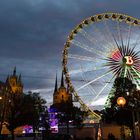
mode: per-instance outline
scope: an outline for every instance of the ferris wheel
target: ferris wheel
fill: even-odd
[[[66,77],[66,81],[69,87],[71,92],[84,109],[94,115],[95,117],[100,119],[100,116],[92,111],[91,106],[104,105],[108,95],[112,88],[114,81],[117,77],[126,77],[132,80],[136,85],[139,90],[140,88],[140,20],[127,15],[115,13],[102,13],[88,18],[84,20],[74,28],[68,37],[64,47],[63,56],[63,65],[64,73]]]

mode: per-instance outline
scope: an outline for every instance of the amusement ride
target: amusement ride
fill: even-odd
[[[133,83],[137,85],[137,89],[140,89],[140,20],[127,15],[115,13],[101,13],[103,14],[98,14],[85,19],[72,30],[68,37],[64,46],[63,55],[63,69],[66,79],[68,86],[76,101],[80,103],[81,107],[91,115],[94,119],[99,121],[101,118],[101,116],[97,114],[92,110],[91,106],[104,105],[111,90],[115,79],[118,77],[125,77],[131,79]]]

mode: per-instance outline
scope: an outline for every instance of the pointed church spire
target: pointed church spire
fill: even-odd
[[[9,76],[8,74],[6,81],[7,85],[9,82]]]
[[[56,75],[55,86],[54,93],[57,92],[58,87],[57,86],[57,73]]]
[[[64,87],[64,81],[63,74],[63,70],[62,72],[61,83],[61,87]]]
[[[21,75],[20,73],[18,80],[19,81],[21,81]]]
[[[22,84],[21,77],[21,73],[18,78],[18,83],[21,84]]]
[[[15,67],[13,72],[13,76],[16,76],[16,67]]]

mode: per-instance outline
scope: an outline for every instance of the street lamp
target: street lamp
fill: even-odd
[[[123,97],[118,97],[117,102],[118,105],[122,107],[126,104],[126,99]]]
[[[126,103],[126,99],[123,97],[119,97],[118,96],[117,101],[118,106],[124,107],[124,106]],[[131,110],[132,116],[132,121],[133,127],[132,132],[134,140],[135,138],[135,121],[134,110],[133,109]],[[123,134],[123,138],[125,138],[124,131],[124,127],[122,126],[123,133],[121,134]]]
[[[126,103],[126,99],[125,98],[121,96],[122,97],[118,97],[117,99],[117,102],[118,106],[124,107],[124,106]],[[125,138],[124,126],[122,124],[121,129],[121,133],[122,139],[126,139]]]

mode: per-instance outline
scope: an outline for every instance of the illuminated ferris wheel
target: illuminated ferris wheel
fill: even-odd
[[[84,20],[74,28],[68,37],[64,47],[63,56],[63,67],[66,78],[66,81],[69,87],[71,92],[84,109],[90,112],[97,118],[101,118],[97,114],[92,111],[91,106],[102,105],[105,103],[106,99],[112,88],[114,81],[117,77],[126,77],[132,80],[136,84],[138,89],[140,89],[140,20],[134,18],[127,15],[114,13],[105,13],[92,16]]]

